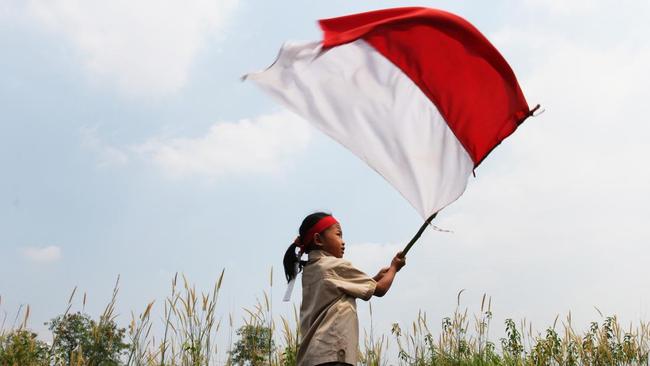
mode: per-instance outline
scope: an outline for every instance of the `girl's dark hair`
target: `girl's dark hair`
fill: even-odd
[[[298,247],[296,243],[292,243],[288,248],[284,255],[283,262],[284,269],[287,280],[289,283],[299,273],[306,262],[299,259],[296,252]],[[304,238],[308,231],[321,219],[332,215],[324,212],[315,212],[305,217],[302,222],[299,228],[299,232],[300,238]],[[306,251],[309,252],[311,242],[306,243]],[[298,272],[296,272],[295,267],[296,262],[299,266]]]

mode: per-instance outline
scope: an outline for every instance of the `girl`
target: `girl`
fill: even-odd
[[[390,267],[381,269],[373,279],[352,266],[350,262],[342,259],[345,248],[341,226],[332,215],[320,211],[307,216],[303,221],[299,229],[299,235],[285,253],[283,262],[287,281],[292,282],[302,268],[302,302],[300,310],[300,327],[301,339],[297,359],[297,366],[332,365],[356,365],[358,360],[358,320],[356,310],[356,297],[368,301],[373,295],[382,297],[390,288],[396,273],[406,264],[400,252],[392,259]],[[308,261],[299,261],[302,253],[308,253]]]

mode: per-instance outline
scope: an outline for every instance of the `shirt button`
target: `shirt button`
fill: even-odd
[[[338,360],[342,362],[345,361],[345,351],[344,349],[340,349],[337,354],[338,356]]]

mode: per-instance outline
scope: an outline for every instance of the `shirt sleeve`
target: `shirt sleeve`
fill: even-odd
[[[331,274],[326,280],[332,283],[337,289],[350,296],[368,301],[373,296],[376,286],[376,281],[363,272],[356,268],[348,261],[344,260],[340,260],[340,262],[332,268]]]

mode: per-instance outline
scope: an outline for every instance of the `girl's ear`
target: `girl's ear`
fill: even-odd
[[[322,246],[322,238],[319,233],[315,233],[313,239],[314,244],[318,247]]]

